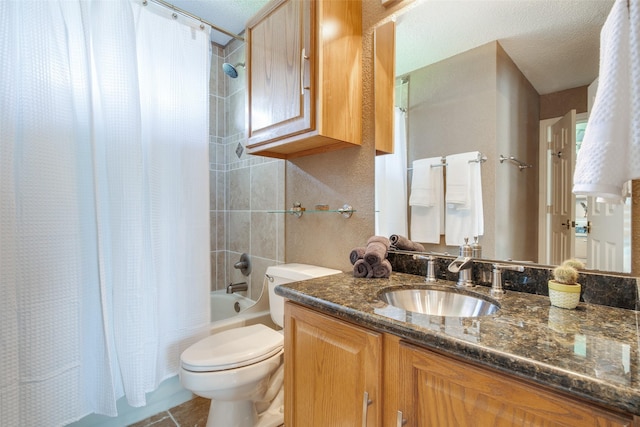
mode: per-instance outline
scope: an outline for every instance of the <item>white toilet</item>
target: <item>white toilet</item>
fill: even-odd
[[[261,324],[257,324],[223,331],[203,339],[187,348],[181,355],[180,381],[183,387],[200,396],[211,399],[211,404],[206,427],[276,427],[283,424],[283,380],[284,376],[283,355],[284,338],[282,332]],[[267,267],[262,293],[255,306],[265,303],[263,299],[267,299],[272,319],[276,325],[282,327],[284,322],[284,299],[274,293],[275,286],[282,284],[340,273],[340,271],[311,265],[293,263]]]

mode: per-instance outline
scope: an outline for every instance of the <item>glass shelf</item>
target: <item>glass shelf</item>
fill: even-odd
[[[305,213],[339,213],[342,217],[346,218],[350,218],[355,211],[351,205],[345,204],[342,208],[338,209],[307,210],[307,209],[302,207],[300,204],[296,203],[292,209],[284,210],[272,210],[267,213],[276,213],[289,214],[294,215],[299,218]]]

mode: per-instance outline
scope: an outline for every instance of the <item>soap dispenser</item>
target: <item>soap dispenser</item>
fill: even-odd
[[[478,236],[474,236],[474,242],[471,244],[472,254],[471,256],[475,259],[479,259],[482,258],[482,247],[478,240]]]
[[[462,257],[466,258],[468,257],[472,257],[473,253],[473,251],[472,246],[468,244],[469,238],[465,236],[464,240],[464,244],[460,246],[459,251],[459,256]]]

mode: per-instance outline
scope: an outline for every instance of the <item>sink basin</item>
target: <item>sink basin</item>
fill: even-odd
[[[392,306],[412,312],[430,315],[457,317],[478,317],[493,314],[500,308],[498,304],[482,298],[459,292],[455,290],[414,288],[408,289],[393,289],[384,291],[379,295],[379,299]]]

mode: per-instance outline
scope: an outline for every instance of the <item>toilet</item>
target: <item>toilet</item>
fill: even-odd
[[[181,354],[180,380],[183,387],[198,395],[212,400],[207,421],[207,427],[277,427],[284,423],[283,402],[283,390],[284,368],[283,362],[284,340],[282,330],[277,331],[263,324],[256,324],[227,330],[211,335],[191,345]],[[284,320],[284,298],[275,294],[274,289],[281,284],[340,273],[340,271],[312,265],[293,263],[267,267],[262,292],[255,306],[268,302],[271,318],[276,325],[283,328]]]

